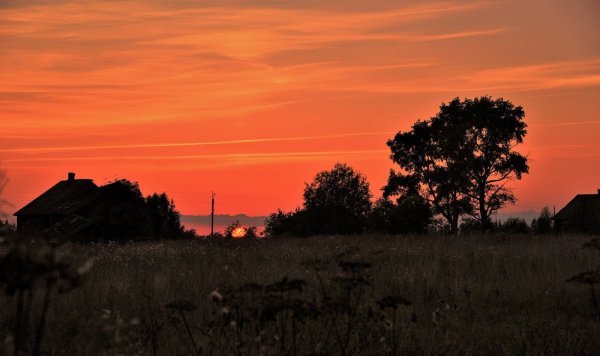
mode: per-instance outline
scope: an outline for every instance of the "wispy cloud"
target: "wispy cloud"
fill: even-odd
[[[545,127],[566,126],[571,126],[592,125],[600,125],[600,120],[590,120],[588,121],[577,121],[561,122],[539,123],[530,124],[529,126],[532,127]],[[580,145],[575,145],[578,146]]]
[[[481,70],[467,77],[467,80],[473,85],[481,88],[498,89],[509,89],[515,91],[535,91],[564,88],[572,88],[598,86],[600,85],[600,58],[594,58],[582,60],[548,62],[539,64],[520,65],[507,67],[503,67]]]
[[[340,46],[360,52],[361,43],[410,43],[421,43],[498,35],[505,28],[414,31],[414,24],[496,6],[494,2],[432,2],[400,7],[385,6],[373,11],[341,11],[319,6],[256,6],[233,1],[221,7],[187,4],[137,1],[115,2],[92,1],[84,3],[56,2],[38,2],[25,10],[21,7],[0,9],[0,16],[11,20],[0,25],[1,81],[7,84],[0,106],[13,121],[29,127],[42,125],[45,120],[51,120],[58,126],[110,125],[124,122],[141,123],[171,120],[174,115],[204,117],[237,117],[294,101],[288,93],[311,89],[324,90],[354,79],[349,73],[365,73],[373,70],[410,71],[409,62],[416,66],[422,58],[399,59],[395,62],[372,60],[368,63],[352,63],[347,57],[331,61],[326,52]],[[290,52],[312,50],[325,51],[321,58],[332,64],[312,67],[310,72],[297,66],[311,64],[299,54],[293,63],[272,64],[274,56]]]
[[[0,149],[0,151],[5,153],[14,152],[18,153],[37,152],[75,151],[102,150],[118,150],[136,148],[163,148],[186,147],[233,145],[273,142],[281,142],[304,141],[342,138],[372,136],[381,136],[394,134],[393,130],[386,132],[371,132],[349,133],[327,135],[311,136],[284,137],[270,138],[262,138],[214,141],[192,142],[184,142],[137,144],[117,145],[89,146],[75,146],[53,147],[28,147],[4,149]],[[169,157],[177,158],[177,156],[164,156]]]
[[[95,161],[113,162],[128,161],[168,161],[172,163],[180,160],[195,161],[211,161],[211,165],[217,164],[221,165],[230,163],[240,165],[296,161],[304,161],[313,159],[338,157],[343,156],[347,158],[358,156],[380,156],[384,155],[388,152],[380,149],[378,150],[353,150],[311,151],[287,152],[234,153],[214,154],[172,155],[134,155],[93,156],[75,157],[35,157],[8,159],[4,161],[9,164],[14,163],[49,162],[68,162],[72,163],[76,162]]]

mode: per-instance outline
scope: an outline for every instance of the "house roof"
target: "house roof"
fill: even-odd
[[[71,180],[63,180],[58,183],[14,214],[15,216],[40,215],[69,215],[75,213],[98,197],[99,191],[98,186],[90,179],[75,179]]]
[[[594,217],[600,220],[600,194],[579,194],[574,198],[562,209],[555,215],[555,220],[560,221],[566,221],[566,220],[579,218],[583,213],[588,217]]]

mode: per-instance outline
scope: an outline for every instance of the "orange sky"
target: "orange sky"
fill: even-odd
[[[507,211],[537,210],[547,205],[561,207],[576,193],[592,193],[600,186],[600,6],[596,0],[455,1],[323,0],[193,1],[189,0],[89,1],[35,0],[0,3],[0,159],[11,180],[5,192],[13,212],[74,170],[80,178],[92,178],[99,184],[118,177],[139,181],[144,193],[167,191],[183,214],[207,214],[210,210],[210,191],[216,190],[218,213],[268,214],[279,208],[288,210],[300,205],[303,186],[317,171],[330,168],[336,161],[346,162],[366,174],[377,197],[391,167],[385,142],[398,130],[407,130],[415,120],[436,114],[439,104],[455,97],[501,96],[525,108],[529,133],[521,150],[530,157],[531,174],[513,185],[519,201]]]

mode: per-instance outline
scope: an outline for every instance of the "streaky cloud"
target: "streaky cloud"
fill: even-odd
[[[195,159],[220,160],[225,159],[249,161],[250,160],[269,160],[292,159],[301,159],[313,157],[326,156],[351,155],[361,155],[382,154],[387,153],[387,150],[355,150],[313,151],[291,152],[274,152],[252,153],[240,153],[185,155],[137,155],[133,156],[125,155],[103,156],[73,157],[45,157],[25,158],[7,159],[3,162],[41,162],[64,161],[93,161],[116,160],[186,160]]]
[[[168,143],[137,144],[123,145],[112,145],[57,147],[40,147],[22,148],[0,149],[0,152],[44,152],[67,151],[75,151],[117,149],[148,148],[188,147],[204,146],[223,145],[233,145],[272,142],[302,141],[353,137],[362,136],[370,136],[394,134],[396,132],[390,131],[385,132],[367,132],[349,133],[326,135],[306,136],[270,138],[241,139],[233,140],[210,141],[194,142]]]

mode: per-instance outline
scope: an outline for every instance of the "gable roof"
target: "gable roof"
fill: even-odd
[[[555,215],[555,220],[560,221],[565,221],[571,219],[575,219],[580,218],[582,214],[588,217],[594,217],[600,220],[600,194],[579,194],[574,198],[562,209]]]
[[[15,216],[40,215],[69,215],[75,213],[97,198],[99,189],[97,185],[90,179],[75,179],[71,180],[63,180],[58,183],[14,214]]]

